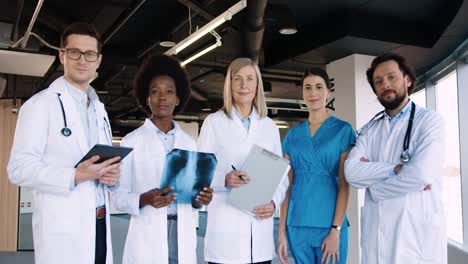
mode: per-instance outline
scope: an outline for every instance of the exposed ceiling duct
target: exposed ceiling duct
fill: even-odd
[[[246,55],[258,63],[259,61],[263,38],[264,30],[264,19],[265,11],[267,4],[268,0],[249,0],[247,6],[247,16],[244,34],[245,47]]]

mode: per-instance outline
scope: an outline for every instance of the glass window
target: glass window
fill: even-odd
[[[415,93],[413,93],[410,97],[410,99],[418,105],[424,107],[426,107],[426,94],[425,89],[423,89]]]
[[[460,163],[459,128],[458,119],[457,75],[454,71],[436,83],[437,112],[441,114],[445,121],[446,125],[445,131],[446,135],[444,179],[444,203],[447,219],[447,237],[463,245],[462,211],[461,190]]]

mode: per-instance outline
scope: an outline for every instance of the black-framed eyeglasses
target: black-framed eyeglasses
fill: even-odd
[[[61,49],[62,51],[66,53],[67,58],[74,60],[79,60],[81,57],[83,55],[86,61],[89,62],[95,62],[97,61],[99,57],[99,53],[92,51],[87,51],[83,52],[78,49],[72,48],[68,48],[70,49]]]

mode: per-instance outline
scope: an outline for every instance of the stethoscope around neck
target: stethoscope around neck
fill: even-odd
[[[61,99],[61,95],[62,94],[58,93],[57,94],[60,104],[63,118],[64,126],[60,131],[63,136],[68,137],[71,135],[72,135],[72,131],[67,125],[67,120],[65,111],[62,100]],[[110,127],[108,120],[104,117],[105,128],[104,129],[108,128],[109,129],[105,132],[107,139],[111,141],[112,139]]]
[[[410,117],[408,122],[408,126],[406,132],[403,144],[403,151],[401,155],[400,154],[400,159],[402,163],[407,163],[411,159],[411,155],[409,152],[409,145],[411,137],[411,133],[415,114],[415,103],[411,101],[411,110]],[[357,136],[360,136],[364,134],[364,132],[371,128],[376,122],[384,117],[384,111],[380,111],[382,112],[377,113],[367,124],[357,131]]]
[[[64,125],[64,128],[61,129],[61,134],[66,137],[69,137],[72,133],[71,129],[67,127],[67,121],[66,114],[64,108],[63,103],[60,96],[62,95],[59,93],[57,93],[57,94],[60,104],[62,112]]]

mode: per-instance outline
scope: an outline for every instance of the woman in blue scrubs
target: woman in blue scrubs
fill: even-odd
[[[283,152],[285,156],[291,163],[291,170],[289,174],[290,184],[285,200],[281,207],[281,213],[278,242],[278,253],[282,263],[287,263],[288,246],[291,251],[296,264],[305,263],[309,264],[318,263],[346,263],[348,236],[348,222],[346,216],[346,211],[349,193],[349,186],[344,177],[344,162],[355,140],[354,130],[350,124],[327,113],[326,106],[327,99],[330,95],[330,82],[327,73],[319,68],[314,68],[306,72],[302,81],[303,93],[303,98],[309,110],[309,118],[290,130],[283,141]]]

